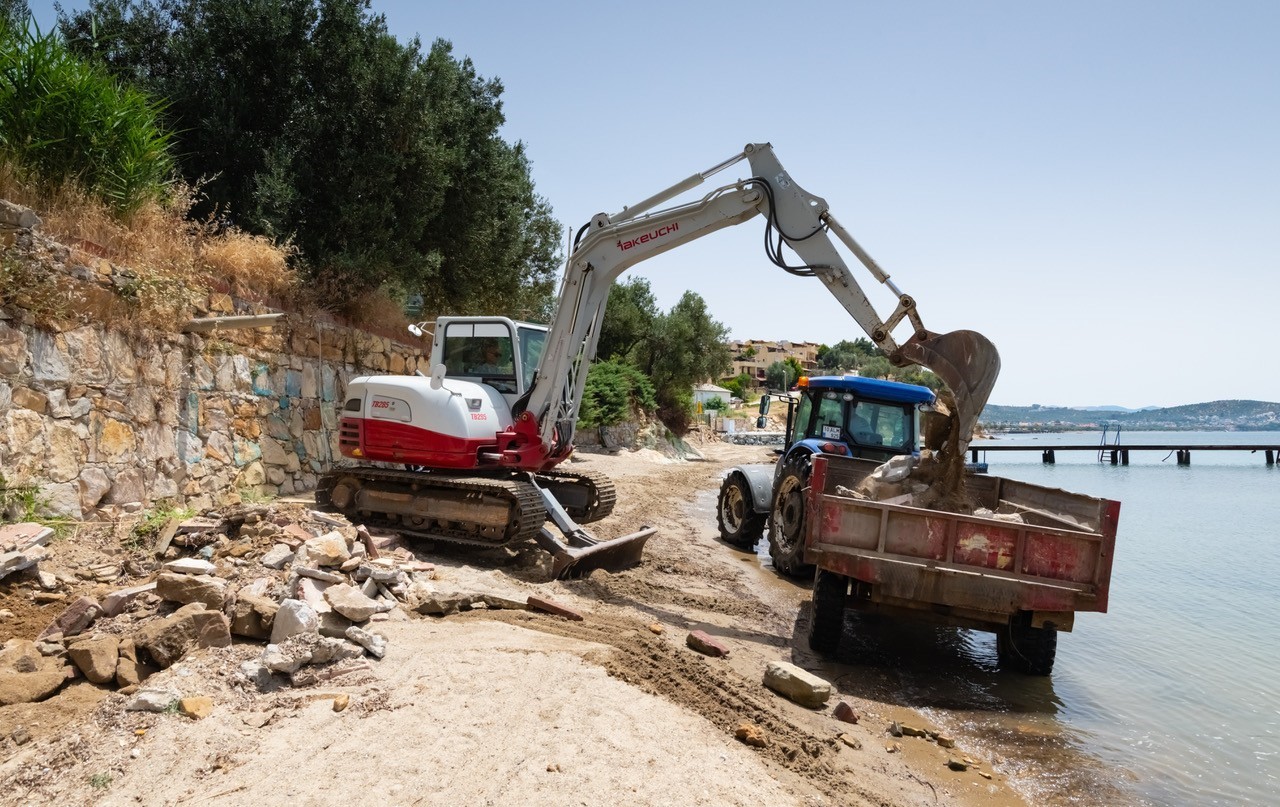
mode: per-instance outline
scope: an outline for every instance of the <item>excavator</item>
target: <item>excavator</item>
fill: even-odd
[[[803,190],[779,163],[770,144],[748,144],[740,153],[612,215],[598,213],[576,233],[550,327],[498,317],[441,317],[435,323],[428,375],[358,377],[349,382],[339,426],[339,451],[358,465],[335,468],[321,476],[316,503],[408,535],[478,547],[510,547],[532,539],[553,555],[553,575],[558,578],[600,569],[618,570],[638,563],[654,527],[603,541],[582,525],[607,517],[616,502],[613,485],[605,476],[557,469],[571,455],[588,370],[593,360],[611,287],[629,267],[716,231],[761,216],[765,224],[765,252],[770,261],[788,274],[819,279],[895,366],[922,365],[937,374],[954,394],[956,427],[967,441],[999,373],[999,355],[989,339],[968,329],[939,334],[925,329],[913,297],[903,292],[833,216],[826,201]],[[836,247],[833,237],[897,297],[897,306],[886,319],[879,316]],[[720,186],[691,202],[660,207],[745,159],[751,176]],[[900,343],[892,334],[906,320],[910,336]],[[784,244],[801,262],[788,264]]]

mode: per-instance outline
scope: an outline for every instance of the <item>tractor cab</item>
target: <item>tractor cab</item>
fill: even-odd
[[[782,399],[788,404],[787,428],[783,453],[830,453],[882,462],[894,456],[919,452],[920,413],[934,404],[936,397],[932,391],[925,387],[857,376],[824,376],[800,379],[798,399],[791,394]],[[769,396],[764,396],[761,406],[762,414],[767,412]]]

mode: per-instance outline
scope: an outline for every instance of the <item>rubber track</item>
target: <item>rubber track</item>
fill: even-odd
[[[588,523],[600,520],[611,514],[616,503],[616,489],[611,479],[602,473],[589,471],[577,472],[551,470],[536,474],[537,478],[543,478],[577,482],[579,484],[587,486],[592,490],[592,504],[585,513],[579,512],[574,507],[567,510],[578,523]]]
[[[384,514],[375,514],[373,519],[364,519],[365,523],[407,534],[435,540],[442,540],[469,546],[490,548],[521,543],[533,539],[548,518],[540,494],[529,482],[513,479],[499,479],[483,476],[463,476],[374,468],[345,468],[326,473],[321,479],[316,491],[317,505],[332,507],[328,492],[339,479],[348,476],[359,478],[367,484],[371,482],[401,486],[408,492],[416,483],[420,494],[428,488],[471,491],[489,494],[505,495],[513,504],[516,516],[499,541],[485,539],[465,530],[443,530],[433,526],[428,530],[418,530]],[[360,518],[357,511],[348,515]]]

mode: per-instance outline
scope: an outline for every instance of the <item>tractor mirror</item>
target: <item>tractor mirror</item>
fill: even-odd
[[[767,428],[767,419],[764,415],[757,418],[756,427],[762,430]]]
[[[759,414],[763,416],[768,414],[770,406],[770,399],[767,393],[761,397],[759,404]]]
[[[438,390],[443,386],[443,381],[445,377],[447,369],[445,364],[441,363],[435,365],[431,368],[430,383],[430,388]]]

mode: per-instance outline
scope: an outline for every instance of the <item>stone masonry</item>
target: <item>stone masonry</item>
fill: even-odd
[[[279,496],[314,489],[318,476],[336,457],[341,394],[349,378],[374,372],[412,373],[424,359],[421,350],[361,331],[289,315],[270,328],[194,334],[120,331],[96,324],[53,331],[31,323],[23,310],[0,309],[0,472],[10,484],[38,485],[51,513],[86,519],[101,507],[139,502],[145,506],[166,498],[198,510],[233,502],[241,489]],[[107,262],[62,246],[52,251],[49,270],[64,272],[72,283],[112,274]],[[202,315],[261,313],[266,309],[213,293]],[[10,227],[21,247],[23,229],[16,219]]]

